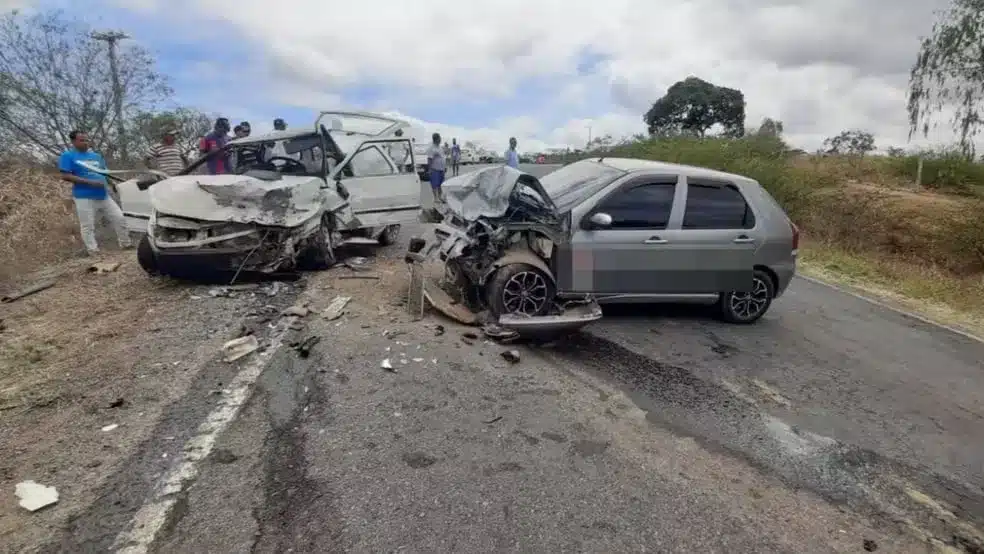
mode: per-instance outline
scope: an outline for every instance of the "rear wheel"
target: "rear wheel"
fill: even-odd
[[[160,270],[156,254],[151,246],[149,236],[144,235],[139,242],[137,250],[137,256],[138,262],[141,267],[148,275],[155,276],[160,275]]]
[[[497,270],[486,286],[487,301],[490,309],[495,316],[507,314],[538,316],[547,314],[551,308],[557,291],[551,278],[541,270],[529,264],[510,264]]]
[[[730,323],[743,324],[753,323],[762,317],[768,310],[775,295],[775,286],[771,278],[766,272],[759,270],[754,270],[752,288],[750,292],[727,292],[721,294],[718,305],[721,312],[721,316],[723,320]]]
[[[299,268],[306,270],[322,270],[334,267],[336,260],[333,240],[334,228],[332,214],[324,213],[318,230],[310,239],[308,244],[299,257],[298,262]]]

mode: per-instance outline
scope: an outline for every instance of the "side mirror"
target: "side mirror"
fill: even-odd
[[[613,221],[612,217],[608,213],[599,212],[594,214],[588,219],[589,228],[606,228],[611,226]]]

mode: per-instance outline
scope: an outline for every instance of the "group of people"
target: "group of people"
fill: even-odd
[[[442,187],[446,175],[448,158],[450,158],[452,177],[459,175],[461,151],[456,139],[452,139],[450,149],[446,142],[442,148],[441,143],[442,139],[440,133],[433,133],[431,146],[427,149],[427,171],[433,195],[436,202],[442,201],[444,197]],[[517,149],[517,140],[514,136],[509,141],[509,146],[504,155],[505,165],[517,169],[519,165],[519,155]]]

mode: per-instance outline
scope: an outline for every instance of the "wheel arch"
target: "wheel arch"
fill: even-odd
[[[507,250],[502,257],[495,261],[483,275],[479,284],[480,286],[484,286],[495,272],[501,268],[509,265],[518,263],[530,265],[544,272],[551,281],[551,283],[556,287],[556,278],[548,263],[525,246],[516,246]]]

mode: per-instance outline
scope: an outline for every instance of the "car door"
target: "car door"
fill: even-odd
[[[750,204],[735,184],[725,180],[687,176],[685,182],[683,201],[684,208],[680,228],[666,232],[664,238],[674,244],[688,261],[682,275],[695,293],[713,293],[751,290],[756,249],[762,244],[761,227]]]
[[[685,254],[681,253],[678,245],[663,238],[672,223],[677,203],[679,175],[663,175],[659,176],[633,177],[614,183],[577,208],[572,218],[574,229],[568,251],[569,261],[558,257],[558,264],[569,265],[570,271],[559,270],[559,290],[602,295],[647,294],[670,294],[687,292],[688,286],[680,277],[679,268],[686,265]],[[591,222],[595,214],[605,214],[611,218],[610,224],[602,226]]]
[[[349,201],[355,214],[365,227],[374,227],[412,221],[423,202],[433,204],[432,196],[415,173],[400,172],[388,153],[391,147],[402,147],[410,151],[410,140],[403,138],[375,139],[364,141],[333,170],[329,178],[341,182],[350,194]]]

